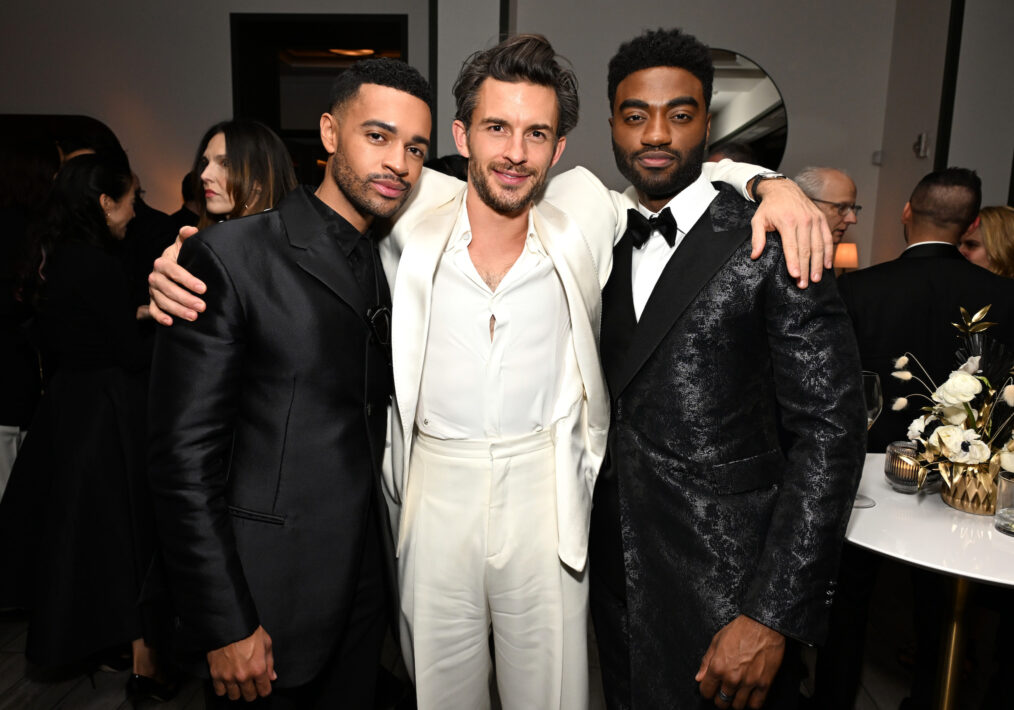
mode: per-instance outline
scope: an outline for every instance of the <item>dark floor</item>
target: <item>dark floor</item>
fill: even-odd
[[[130,710],[132,704],[126,699],[125,686],[129,672],[95,672],[91,678],[84,674],[56,677],[42,673],[28,664],[24,655],[27,623],[23,615],[8,613],[0,617],[0,710]],[[878,584],[870,617],[870,627],[861,689],[855,710],[895,710],[908,692],[911,673],[901,662],[914,637],[909,602],[911,585],[904,565],[887,564]],[[980,710],[987,676],[994,670],[991,649],[995,635],[995,615],[985,614],[968,619],[968,675],[962,687],[960,710]],[[200,681],[192,679],[185,683],[174,701],[162,704],[148,703],[137,706],[144,709],[177,710],[204,710],[203,690]],[[590,639],[592,684],[590,710],[604,709],[594,639]],[[397,658],[397,651],[390,642],[385,650],[385,664]]]
[[[23,616],[7,613],[0,621],[0,710],[52,710],[57,708],[69,710],[129,710],[133,707],[126,697],[125,686],[130,672],[96,672],[90,677],[82,673],[56,676],[40,672],[26,661],[24,654],[27,624]],[[139,705],[139,708],[156,707],[166,710],[204,710],[203,689],[198,681],[192,680],[184,685],[175,699],[170,703]]]

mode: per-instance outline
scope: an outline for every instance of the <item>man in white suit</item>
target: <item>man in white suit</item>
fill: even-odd
[[[553,179],[543,199],[533,206],[577,119],[573,76],[557,64],[553,48],[540,36],[518,36],[467,60],[455,86],[457,116],[453,128],[457,149],[469,159],[468,184],[427,173],[381,250],[394,283],[393,350],[396,399],[394,477],[388,485],[401,506],[398,543],[404,655],[415,676],[419,708],[488,708],[488,638],[492,626],[498,688],[506,708],[582,708],[587,706],[586,620],[587,614],[586,556],[592,493],[605,446],[609,406],[598,354],[601,290],[609,275],[614,240],[623,234],[630,198],[607,190],[591,173],[579,168]],[[758,172],[746,166],[738,181],[744,184]],[[735,167],[726,163],[726,179],[737,182]]]
[[[586,620],[587,616],[586,552],[592,492],[605,445],[609,406],[597,350],[602,288],[610,272],[614,240],[624,232],[629,199],[607,190],[593,175],[579,168],[554,178],[541,201],[532,208],[578,117],[574,76],[558,64],[552,47],[541,36],[515,37],[466,61],[454,91],[459,104],[453,132],[459,151],[470,159],[468,184],[427,171],[381,250],[394,298],[393,349],[396,398],[393,469],[387,482],[390,494],[400,506],[399,569],[405,659],[415,677],[419,708],[488,708],[489,631],[492,626],[499,692],[504,708],[582,708],[587,706]],[[795,187],[780,181],[758,222],[774,211],[801,222],[816,211]],[[742,187],[760,171],[726,162],[709,175]],[[167,310],[184,318],[194,317],[201,304],[191,296]],[[156,270],[171,274],[175,266],[163,261]],[[803,230],[804,252],[810,252],[810,232]]]

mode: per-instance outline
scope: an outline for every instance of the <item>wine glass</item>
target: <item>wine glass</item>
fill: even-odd
[[[881,412],[883,405],[883,397],[880,379],[878,373],[867,371],[862,371],[862,384],[867,416],[867,430],[871,428]],[[875,505],[875,501],[867,495],[857,494],[853,504],[853,508],[870,508]]]

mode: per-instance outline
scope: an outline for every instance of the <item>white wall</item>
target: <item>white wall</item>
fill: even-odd
[[[680,25],[710,45],[737,50],[768,71],[784,97],[788,118],[788,144],[781,170],[791,174],[809,163],[842,167],[854,176],[865,212],[849,236],[859,244],[861,265],[897,254],[897,215],[915,180],[931,168],[923,163],[896,172],[894,159],[908,160],[915,122],[928,126],[934,141],[949,0],[858,0],[845,6],[830,0],[628,0],[627,4],[608,0],[515,0],[516,30],[546,33],[559,51],[573,62],[581,84],[582,119],[569,141],[562,167],[587,164],[615,188],[623,185],[609,150],[605,83],[606,65],[619,43],[650,27]],[[229,12],[404,13],[409,16],[409,52],[412,63],[425,73],[429,65],[427,0],[219,0],[213,3],[182,0],[164,4],[119,0],[83,4],[72,0],[10,0],[0,5],[0,24],[6,31],[0,50],[5,79],[0,86],[0,113],[84,113],[105,121],[120,137],[155,206],[175,210],[179,178],[187,170],[200,135],[210,123],[232,115]],[[450,89],[464,56],[495,43],[499,27],[499,0],[438,0],[437,155],[454,151],[448,131],[453,112]],[[1010,140],[1009,108],[988,113],[1005,126],[982,131],[984,85],[966,82],[962,74],[958,109],[974,105],[971,131],[967,114],[955,113],[954,157],[980,151],[997,136]],[[1011,22],[996,22],[996,12],[1012,13],[1009,0],[968,0],[967,31],[977,37],[1000,34]],[[1010,82],[1009,46],[1002,43],[1007,63],[994,65],[988,78]],[[982,63],[967,40],[962,70]],[[872,154],[881,149],[886,160],[883,170],[872,165]]]
[[[556,48],[573,62],[581,83],[582,116],[561,162],[566,168],[579,162],[591,168],[614,188],[624,183],[616,170],[609,147],[606,67],[619,44],[648,28],[680,26],[709,45],[737,51],[762,67],[772,78],[784,97],[788,118],[788,143],[781,169],[791,175],[808,164],[829,165],[846,169],[857,182],[860,204],[869,205],[877,194],[878,170],[871,162],[872,153],[881,148],[895,3],[878,0],[858,0],[846,5],[828,0],[768,0],[734,1],[642,0],[620,3],[610,0],[560,0],[549,13],[542,0],[517,0],[517,31],[540,31],[548,36]],[[859,246],[861,263],[868,263],[873,228],[865,214],[848,234]]]
[[[948,164],[976,169],[983,182],[983,205],[1006,204],[1010,185],[1012,156],[1014,152],[1014,44],[1010,37],[1014,24],[1014,3],[1009,0],[966,0],[950,149],[948,156]]]
[[[476,51],[494,46],[499,42],[499,0],[439,0],[437,12],[438,18],[438,51],[437,60],[435,128],[436,146],[431,153],[434,157],[457,153],[451,133],[451,126],[455,112],[455,105],[452,88],[464,59]]]
[[[0,113],[88,114],[105,122],[117,134],[144,186],[149,204],[171,212],[179,207],[179,181],[189,169],[200,138],[207,127],[232,115],[231,54],[229,12],[260,13],[407,13],[409,61],[426,74],[428,59],[428,4],[423,0],[232,0],[175,0],[163,3],[123,0],[80,2],[73,0],[6,0],[0,4],[0,25],[3,29],[0,58],[4,78],[0,86]]]
[[[883,131],[883,161],[880,184],[874,202],[860,192],[861,199],[873,202],[866,223],[872,223],[877,238],[873,244],[872,261],[861,261],[861,265],[895,259],[905,246],[900,218],[902,209],[917,182],[934,167],[934,154],[941,96],[950,4],[948,0],[897,0],[888,100]],[[920,133],[927,133],[930,148],[929,156],[918,159],[911,147]]]

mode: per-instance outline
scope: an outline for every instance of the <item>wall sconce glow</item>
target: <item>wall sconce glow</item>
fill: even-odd
[[[329,49],[328,51],[334,54],[352,57],[363,57],[372,55],[376,52],[372,49],[363,48],[365,49]]]

